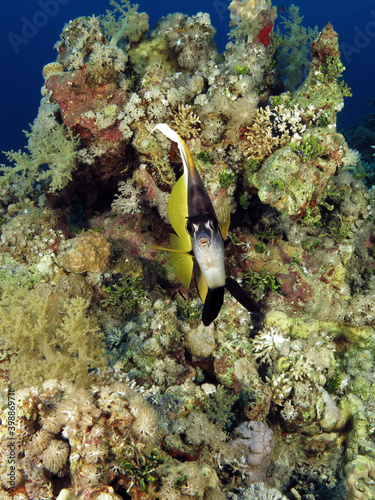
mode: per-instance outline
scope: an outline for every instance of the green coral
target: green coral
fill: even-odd
[[[337,81],[340,88],[344,97],[352,97],[351,89],[347,85],[342,79],[342,74],[346,69],[341,61],[339,56],[334,57],[328,56],[326,60],[324,65],[319,66],[319,70],[316,74],[317,80],[323,83],[333,82]]]
[[[267,252],[267,250],[265,246],[261,243],[256,242],[254,246],[257,253],[263,254]]]
[[[193,322],[200,318],[201,314],[201,305],[195,300],[187,300],[182,297],[177,296],[176,299],[180,313],[181,313],[182,318],[186,319]]]
[[[340,219],[342,218],[337,217],[332,220],[329,224],[327,228],[331,237],[336,243],[340,243],[350,237],[350,230],[348,226]]]
[[[319,157],[323,153],[324,149],[323,145],[322,145],[317,137],[313,136],[308,136],[310,137],[305,138],[302,142],[297,144],[293,143],[290,144],[290,147],[300,155],[302,159],[305,163],[313,158]]]
[[[236,65],[235,68],[237,75],[237,76],[246,75],[249,69],[248,66],[244,66]]]
[[[207,164],[208,163],[213,163],[213,160],[211,156],[206,149],[203,151],[198,153],[196,157],[197,159],[203,163]]]
[[[43,121],[37,118],[31,127],[31,131],[24,134],[28,137],[27,152],[20,151],[9,151],[4,153],[9,161],[13,163],[13,166],[0,165],[0,172],[4,175],[0,176],[0,188],[5,188],[12,183],[17,183],[17,194],[20,198],[34,189],[36,183],[48,181],[49,185],[48,191],[53,192],[63,189],[72,178],[72,172],[76,169],[76,164],[78,139],[74,137],[72,132],[63,125],[56,122],[51,126],[43,126]]]
[[[145,293],[141,287],[142,283],[142,278],[122,277],[113,286],[103,287],[103,290],[110,295],[102,302],[103,307],[108,308],[111,313],[115,315],[119,314],[127,318],[135,314],[138,302],[144,297]]]
[[[260,273],[250,270],[245,276],[245,286],[251,295],[256,301],[260,301],[269,291],[273,292],[277,292],[280,287],[280,281],[266,269],[263,269]]]
[[[299,8],[293,4],[287,10],[288,17],[281,15],[281,24],[286,33],[283,36],[279,28],[276,32],[281,41],[281,46],[277,54],[277,58],[285,85],[287,89],[293,91],[300,84],[302,80],[307,75],[310,66],[309,53],[312,42],[318,34],[318,28],[316,27],[313,29],[300,26],[304,17],[300,15]]]
[[[230,186],[233,182],[235,177],[235,173],[232,171],[228,169],[225,169],[220,172],[219,177],[221,186],[226,187]]]
[[[165,459],[159,453],[157,448],[154,448],[149,455],[147,453],[143,457],[140,453],[135,455],[135,460],[131,461],[130,460],[120,464],[121,467],[126,473],[138,486],[141,492],[145,491],[147,487],[154,482],[156,478],[154,473],[157,467],[165,462]]]
[[[31,265],[26,268],[20,268],[13,272],[9,273],[9,269],[0,269],[0,288],[3,289],[6,284],[11,284],[16,287],[20,287],[24,288],[28,290],[32,289],[38,283],[42,280],[42,276],[35,265]]]
[[[325,388],[329,394],[332,394],[337,392],[340,388],[343,380],[341,375],[339,371],[336,371],[336,372],[332,378],[328,380],[325,386]]]

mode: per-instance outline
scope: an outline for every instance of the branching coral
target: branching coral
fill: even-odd
[[[201,130],[201,125],[200,120],[193,108],[189,105],[179,104],[177,111],[171,122],[171,126],[175,129],[178,134],[185,139],[191,137],[196,137],[200,134]]]
[[[255,358],[261,362],[271,364],[271,355],[280,350],[283,343],[288,340],[288,335],[279,328],[275,328],[271,327],[271,328],[261,331],[255,338],[252,343],[254,347]]]
[[[115,8],[112,11],[108,10],[106,16],[102,16],[100,20],[103,27],[103,30],[110,39],[110,46],[117,46],[122,38],[130,42],[138,42],[147,32],[149,28],[148,20],[150,19],[146,12],[138,13],[138,4],[132,5],[130,4],[129,0],[120,0],[120,4],[114,0],[110,0],[110,4]]]
[[[307,76],[310,65],[309,56],[312,41],[317,37],[319,33],[317,27],[313,29],[300,26],[304,17],[300,15],[298,6],[292,4],[287,11],[289,18],[285,16],[281,16],[281,23],[286,33],[283,37],[279,28],[276,33],[281,39],[281,46],[277,54],[277,59],[281,70],[281,74],[284,79],[287,90],[294,90],[301,82],[303,77]]]
[[[36,183],[48,181],[50,193],[62,189],[72,178],[72,174],[76,167],[78,141],[70,130],[57,121],[58,106],[50,102],[49,98],[45,97],[41,102],[38,116],[31,127],[31,132],[24,132],[28,140],[27,152],[15,151],[6,152],[7,158],[15,164],[10,167],[2,165],[0,169],[3,174],[0,178],[0,186],[3,188],[11,183],[15,183],[17,187],[17,195],[21,196],[33,190]]]
[[[245,133],[247,139],[246,144],[247,148],[247,152],[249,156],[260,160],[264,159],[279,148],[293,142],[297,142],[302,140],[302,135],[306,130],[307,127],[317,126],[323,113],[322,111],[317,109],[313,106],[303,109],[297,106],[289,108],[281,104],[272,109],[268,106],[257,110],[253,121]]]
[[[88,301],[80,297],[72,299],[64,303],[64,313],[58,312],[57,305],[54,307],[35,290],[27,290],[6,285],[0,302],[0,330],[1,336],[5,341],[5,348],[11,356],[10,365],[10,376],[14,387],[33,385],[39,385],[48,378],[64,376],[68,381],[74,381],[81,386],[87,384],[89,379],[89,371],[95,368],[103,368],[106,364],[102,343],[102,334],[97,322],[87,315]]]

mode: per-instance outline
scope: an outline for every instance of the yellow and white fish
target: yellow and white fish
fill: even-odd
[[[259,313],[258,307],[235,280],[225,275],[224,252],[224,240],[229,229],[230,217],[229,203],[227,203],[219,210],[217,215],[188,149],[182,138],[165,123],[159,123],[153,129],[151,133],[158,130],[171,140],[177,143],[184,167],[184,172],[173,188],[168,203],[168,216],[175,233],[170,235],[170,248],[156,246],[153,248],[171,251],[171,258],[176,275],[183,287],[188,288],[191,282],[194,268],[194,261],[196,262],[195,271],[196,282],[200,296],[204,304],[202,320],[207,327],[218,315],[223,303],[225,287],[245,308],[254,313]]]

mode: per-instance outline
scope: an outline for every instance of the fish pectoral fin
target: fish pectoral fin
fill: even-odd
[[[221,206],[216,209],[215,207],[215,211],[219,221],[220,229],[223,240],[225,240],[226,237],[229,229],[230,221],[230,206],[228,198],[226,198]]]
[[[190,285],[193,272],[193,268],[194,264],[193,257],[190,253],[191,247],[187,248],[184,241],[183,241],[175,235],[171,233],[170,238],[170,253],[171,259],[177,279],[179,280],[181,284],[184,288],[188,289]]]
[[[202,317],[202,321],[205,326],[209,326],[217,317],[223,304],[224,296],[224,287],[220,287],[212,289],[208,288],[207,294],[203,309]]]
[[[165,247],[160,246],[156,245],[149,245],[148,248],[153,248],[151,249],[166,251],[170,252],[185,253],[190,253],[185,250],[181,250]]]

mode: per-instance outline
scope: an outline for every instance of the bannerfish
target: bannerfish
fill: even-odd
[[[215,210],[200,176],[195,166],[191,155],[183,139],[165,123],[159,123],[152,129],[151,134],[157,129],[173,142],[177,143],[182,160],[184,169],[183,173],[174,186],[170,195],[168,205],[168,217],[176,234],[170,233],[170,248],[154,246],[155,249],[169,251],[176,276],[184,288],[189,288],[194,270],[195,279],[199,294],[204,304],[202,316],[203,325],[207,326],[215,320],[218,315],[223,304],[225,288],[247,309],[259,318],[259,307],[233,278],[226,276],[224,258],[224,242],[229,228],[230,218],[229,202],[224,203],[216,215]]]

